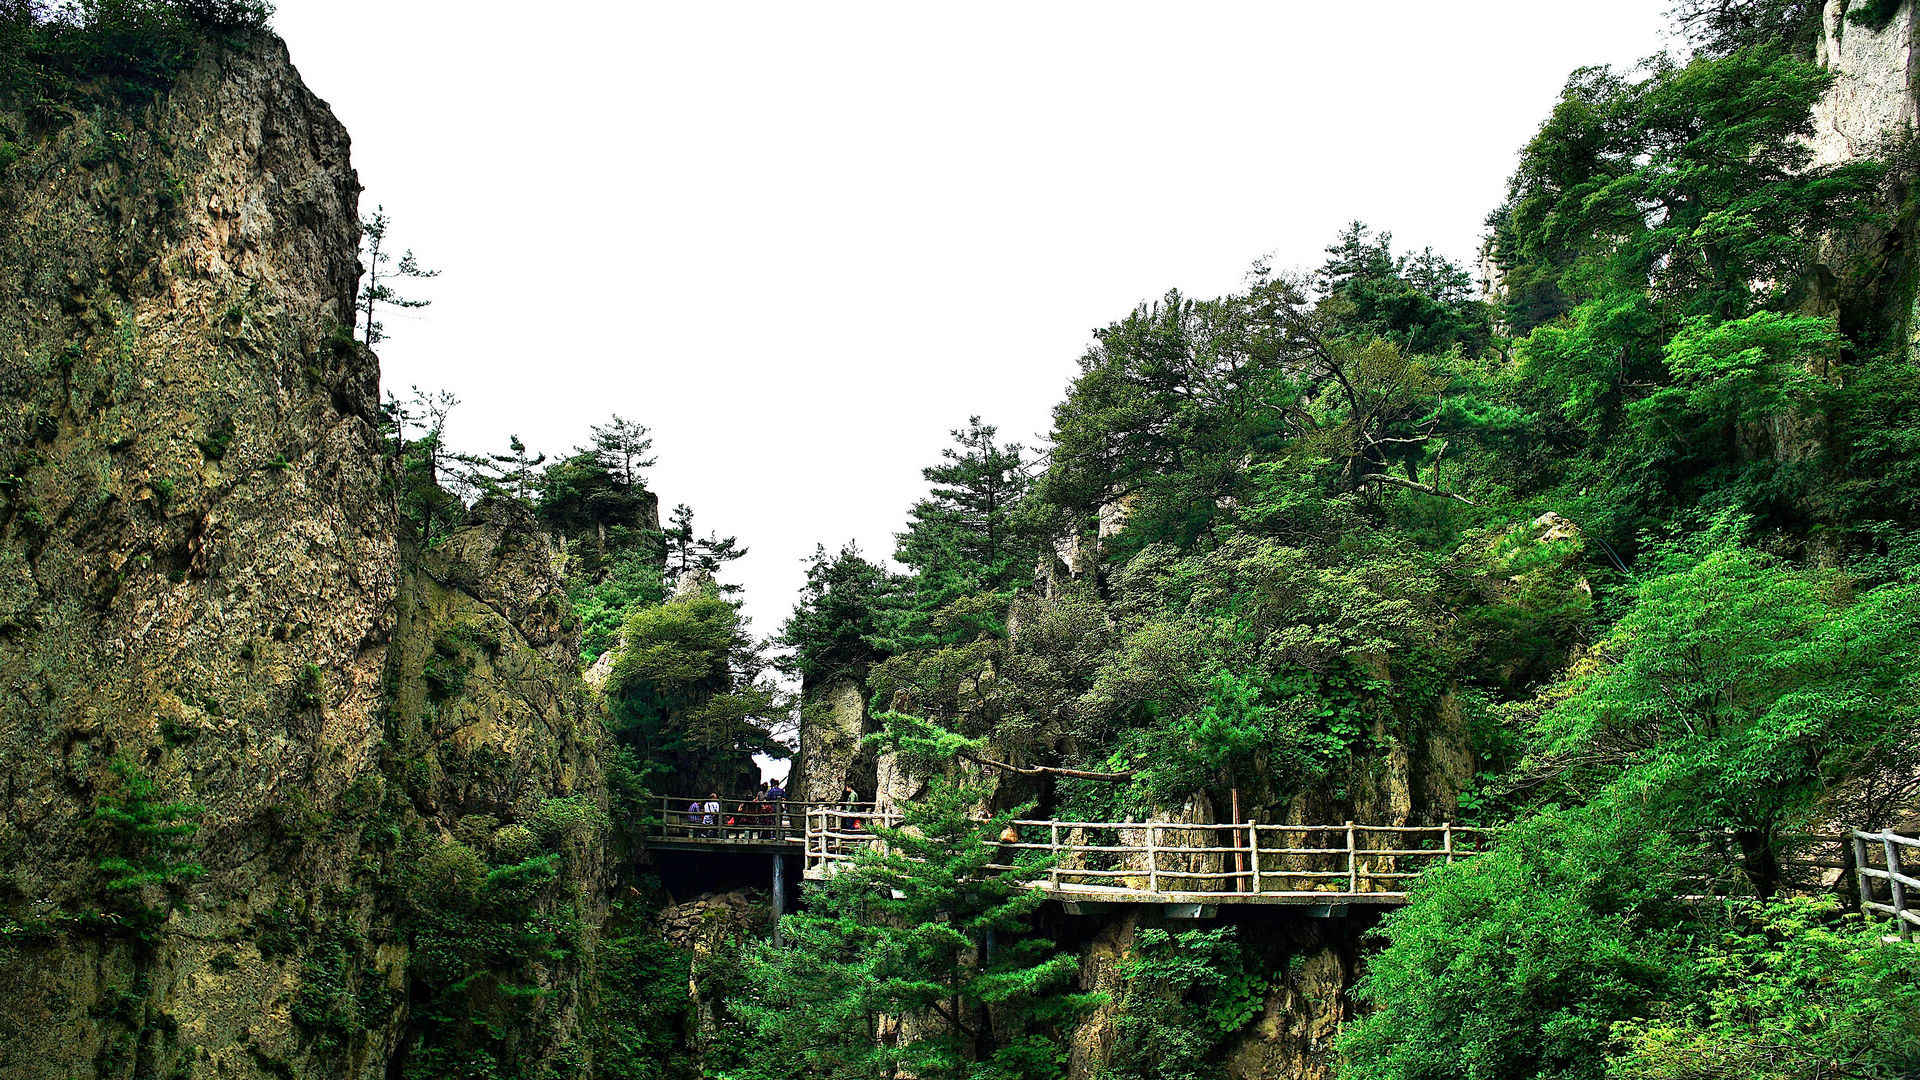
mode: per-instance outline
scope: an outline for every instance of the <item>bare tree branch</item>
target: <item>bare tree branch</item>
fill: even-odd
[[[1052,766],[1019,766],[963,752],[959,756],[964,759],[987,767],[1022,775],[1051,775],[1108,782],[1127,782],[1135,776],[1132,770],[1117,772],[1094,771]]]
[[[1362,479],[1362,483],[1378,482],[1434,496],[1455,500],[1469,506],[1477,505],[1470,499],[1455,492],[1443,491],[1428,484],[1420,483],[1387,473],[1371,473]]]

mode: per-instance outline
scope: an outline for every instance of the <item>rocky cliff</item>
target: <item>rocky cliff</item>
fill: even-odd
[[[1880,25],[1849,18],[1847,14],[1876,6],[1855,0],[1827,0],[1822,15],[1822,31],[1815,56],[1820,64],[1834,73],[1837,82],[1812,111],[1816,129],[1811,143],[1815,165],[1832,165],[1879,156],[1920,122],[1920,101],[1915,94],[1917,72],[1913,52],[1917,28],[1915,5],[1907,1],[1893,5]]]
[[[410,1018],[410,940],[424,932],[402,895],[414,857],[465,842],[500,860],[543,845],[565,851],[560,892],[590,922],[601,861],[591,822],[601,786],[591,740],[576,728],[574,654],[557,585],[525,523],[480,520],[430,563],[403,555],[377,421],[378,362],[349,336],[358,276],[357,186],[344,129],[300,81],[279,41],[262,35],[213,51],[151,102],[40,103],[4,117],[20,151],[0,175],[0,768],[6,775],[0,837],[0,980],[11,992],[0,1026],[0,1073],[9,1076],[385,1076],[398,1053],[427,1041]],[[552,994],[527,1052],[536,1058],[566,1041],[577,959],[538,972]]]
[[[1920,332],[1919,283],[1912,253],[1920,232],[1913,191],[1912,139],[1920,119],[1920,72],[1913,51],[1920,38],[1920,9],[1910,0],[1871,4],[1853,0],[1826,0],[1815,59],[1833,74],[1835,82],[1812,111],[1814,129],[1808,142],[1814,165],[1827,166],[1877,159],[1891,166],[1884,184],[1884,222],[1825,239],[1820,265],[1814,268],[1804,305],[1810,311],[1834,314],[1862,339],[1912,349]]]

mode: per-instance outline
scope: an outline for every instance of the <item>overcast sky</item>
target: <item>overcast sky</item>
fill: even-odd
[[[791,604],[813,545],[853,540],[883,556],[950,430],[975,412],[1016,438],[1041,436],[1092,331],[1172,287],[1204,296],[1234,288],[1253,259],[1270,252],[1280,268],[1314,264],[1340,224],[1356,217],[1469,263],[1519,149],[1575,66],[1631,62],[1660,48],[1664,0],[1373,0],[1362,2],[1050,2],[506,3],[493,0],[278,0],[277,25],[307,81],[350,128],[365,210],[384,203],[398,241],[445,274],[421,290],[433,306],[385,318],[384,386],[450,388],[462,399],[449,433],[465,449],[499,448],[515,432],[537,449],[564,451],[613,410],[653,426],[660,460],[651,480],[664,505],[690,501],[700,526],[738,535],[752,553],[733,568],[759,632],[773,633]]]

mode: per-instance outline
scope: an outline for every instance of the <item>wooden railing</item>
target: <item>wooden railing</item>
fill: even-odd
[[[1920,876],[1920,839],[1884,831],[1870,832],[1853,830],[1851,839],[1860,906],[1863,912],[1885,915],[1895,921],[1899,935],[1903,940],[1914,941],[1916,927],[1920,927]]]
[[[650,843],[670,845],[675,842],[762,844],[776,842],[802,843],[806,814],[816,808],[840,808],[841,804],[827,804],[785,800],[725,799],[662,796],[656,799],[655,818],[647,824],[646,836]],[[709,802],[718,803],[718,810],[711,812],[704,809]]]
[[[1031,875],[1030,883],[1061,897],[1205,902],[1280,899],[1314,902],[1361,896],[1375,902],[1397,902],[1405,899],[1404,883],[1427,868],[1479,853],[1489,832],[1457,825],[1289,825],[1242,823],[1015,821],[1011,824],[1019,839],[1000,844],[1001,859],[990,868]],[[805,872],[814,879],[826,876],[877,840],[871,827],[898,825],[899,814],[877,814],[870,808],[819,807],[806,813]]]

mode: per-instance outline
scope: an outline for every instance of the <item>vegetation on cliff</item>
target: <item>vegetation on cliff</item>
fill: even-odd
[[[1341,1048],[1353,1077],[1698,1075],[1684,1047],[1792,1074],[1817,1058],[1847,1076],[1913,1069],[1913,1003],[1896,989],[1912,958],[1831,907],[1773,903],[1792,833],[1833,821],[1879,826],[1913,810],[1920,661],[1912,456],[1920,426],[1903,310],[1825,301],[1813,282],[1871,276],[1881,255],[1824,238],[1893,236],[1901,226],[1884,193],[1907,182],[1904,160],[1811,167],[1811,111],[1833,77],[1812,64],[1809,5],[1696,5],[1680,13],[1699,36],[1690,60],[1579,71],[1522,155],[1508,201],[1490,217],[1500,288],[1484,301],[1461,269],[1356,223],[1329,245],[1325,261],[1304,275],[1256,267],[1244,292],[1207,300],[1169,294],[1099,332],[1057,414],[1050,451],[1015,513],[1042,572],[1008,606],[981,559],[950,550],[939,575],[839,575],[840,590],[810,590],[789,634],[803,656],[872,649],[867,681],[875,710],[917,714],[907,726],[922,758],[1011,763],[1013,798],[1038,798],[1044,812],[1107,819],[1233,795],[1267,812],[1356,800],[1394,744],[1429,746],[1450,709],[1462,709],[1478,774],[1464,791],[1412,792],[1415,811],[1509,825],[1495,854],[1422,879],[1415,903],[1381,931],[1382,951],[1368,960],[1362,1017]],[[935,595],[955,634],[936,642],[887,636],[902,597]],[[1732,905],[1682,904],[1714,848],[1756,900]],[[1130,1000],[1112,1067],[1152,1076],[1147,1019],[1164,1006]],[[870,580],[866,610],[844,613],[852,582]],[[903,553],[922,548],[923,514],[902,534]],[[949,458],[984,466],[980,448],[962,439]]]
[[[1246,1072],[1235,1048],[1282,1028],[1306,953],[1238,926],[1133,927],[1100,993],[1034,895],[998,871],[1012,817],[1302,820],[1373,815],[1500,826],[1493,851],[1430,871],[1369,940],[1352,999],[1318,1003],[1342,1031],[1310,1052],[1353,1079],[1912,1075],[1920,1066],[1920,959],[1829,899],[1792,898],[1786,857],[1801,832],[1913,814],[1920,767],[1920,377],[1913,351],[1911,154],[1816,167],[1807,143],[1834,76],[1809,61],[1822,5],[1801,0],[1681,3],[1689,56],[1573,73],[1489,218],[1489,289],[1451,260],[1354,221],[1303,271],[1260,265],[1228,296],[1164,295],[1097,331],[1038,451],[969,416],[909,509],[888,566],[850,545],[815,552],[798,605],[772,644],[755,638],[724,569],[745,550],[678,505],[661,521],[648,429],[616,415],[551,460],[515,438],[494,454],[454,451],[447,392],[372,400],[374,314],[397,295],[299,282],[304,323],[278,338],[255,292],[208,292],[212,323],[155,335],[164,290],[143,286],[196,182],[144,113],[225,50],[260,41],[266,6],[247,0],[0,0],[0,178],[19,215],[0,224],[27,316],[0,318],[11,394],[0,449],[0,568],[9,574],[0,658],[17,686],[5,745],[51,841],[4,832],[0,957],[40,1016],[86,1017],[90,1038],[71,1058],[103,1075],[503,1077],[1186,1080]],[[649,924],[661,897],[639,859],[663,777],[683,792],[751,787],[753,754],[785,755],[789,718],[814,723],[852,686],[874,793],[903,816],[764,940],[671,946]],[[120,200],[16,183],[19,162],[111,167]],[[222,1020],[202,1058],[181,1031],[215,993],[272,1003],[272,1019]],[[196,391],[124,392],[178,352],[228,381]],[[278,558],[260,571],[223,562],[214,506],[255,513],[248,553]],[[275,544],[268,513],[361,523],[374,536]],[[163,622],[191,626],[134,685],[122,645]],[[357,216],[296,206],[285,221],[334,220],[347,264]],[[1846,26],[1872,33],[1899,5],[1844,4]],[[56,266],[66,221],[73,243],[117,243]],[[305,481],[364,501],[315,503]],[[293,580],[354,590],[283,594]]]

